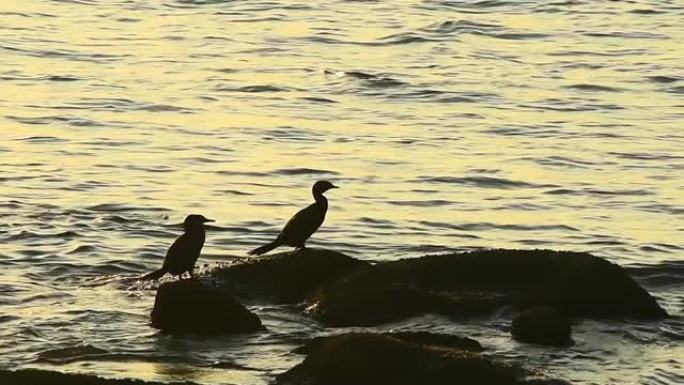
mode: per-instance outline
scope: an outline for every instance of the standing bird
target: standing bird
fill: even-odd
[[[299,249],[305,247],[305,243],[308,239],[321,225],[324,221],[328,206],[328,202],[323,193],[330,189],[339,188],[328,181],[318,181],[312,186],[312,191],[315,201],[314,203],[296,213],[286,224],[276,239],[272,242],[268,244],[257,248],[249,252],[250,255],[260,255],[272,250],[282,245],[292,246]]]
[[[143,280],[160,279],[164,274],[169,273],[173,275],[180,276],[187,272],[193,277],[193,271],[195,263],[199,257],[205,240],[205,232],[203,224],[207,222],[214,222],[214,220],[208,219],[201,215],[193,215],[186,216],[183,226],[184,228],[184,233],[176,239],[168,250],[162,267],[155,271],[147,274],[140,279]]]

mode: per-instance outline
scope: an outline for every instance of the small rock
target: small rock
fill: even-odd
[[[553,308],[542,306],[538,306],[526,310],[515,316],[512,323],[511,332],[515,340],[523,342],[536,343],[557,346],[564,346],[573,344],[571,336],[571,324],[569,319],[560,311]]]
[[[242,333],[254,332],[264,329],[259,318],[253,313],[248,310],[230,295],[216,289],[208,287],[193,278],[166,283],[160,286],[156,295],[154,308],[151,314],[152,326],[172,334],[194,333],[199,334]]]

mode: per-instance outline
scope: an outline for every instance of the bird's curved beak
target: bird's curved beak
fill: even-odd
[[[333,185],[331,183],[331,188],[330,186],[331,189],[338,188],[339,188],[339,186]]]
[[[215,220],[206,218],[204,218],[203,223],[211,222],[215,222]]]

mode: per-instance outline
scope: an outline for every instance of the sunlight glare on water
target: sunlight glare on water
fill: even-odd
[[[154,293],[135,284],[131,278],[158,267],[185,214],[200,213],[218,221],[208,235],[201,263],[225,261],[271,239],[294,212],[311,201],[310,186],[318,179],[329,179],[342,188],[328,192],[331,205],[325,225],[309,242],[363,259],[390,259],[478,247],[541,248],[588,251],[623,265],[671,267],[669,284],[652,288],[671,313],[681,317],[684,193],[684,109],[684,3],[680,1],[517,1],[433,0],[381,1],[3,0],[0,4],[0,211],[1,308],[0,367],[44,367],[147,379],[262,384],[298,361],[286,353],[320,328],[304,318],[283,322],[287,309],[257,308],[273,334],[235,340],[228,337],[212,341],[164,338],[146,324]],[[527,353],[530,363],[572,380],[600,383],[677,383],[682,377],[681,321],[652,325],[647,344],[589,322],[579,326],[578,345],[555,357],[513,344],[498,326],[458,325],[439,319],[440,328],[457,333],[480,332],[496,350],[515,359]],[[598,340],[621,359],[604,372]],[[58,350],[76,346],[83,350],[73,357]]]

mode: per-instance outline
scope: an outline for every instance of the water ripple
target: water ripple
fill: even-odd
[[[450,177],[444,176],[440,177],[428,176],[420,176],[414,182],[423,183],[438,183],[462,185],[474,187],[487,188],[508,189],[531,188],[541,188],[558,187],[554,185],[529,183],[529,182],[512,180],[508,179],[482,176],[458,177]]]

